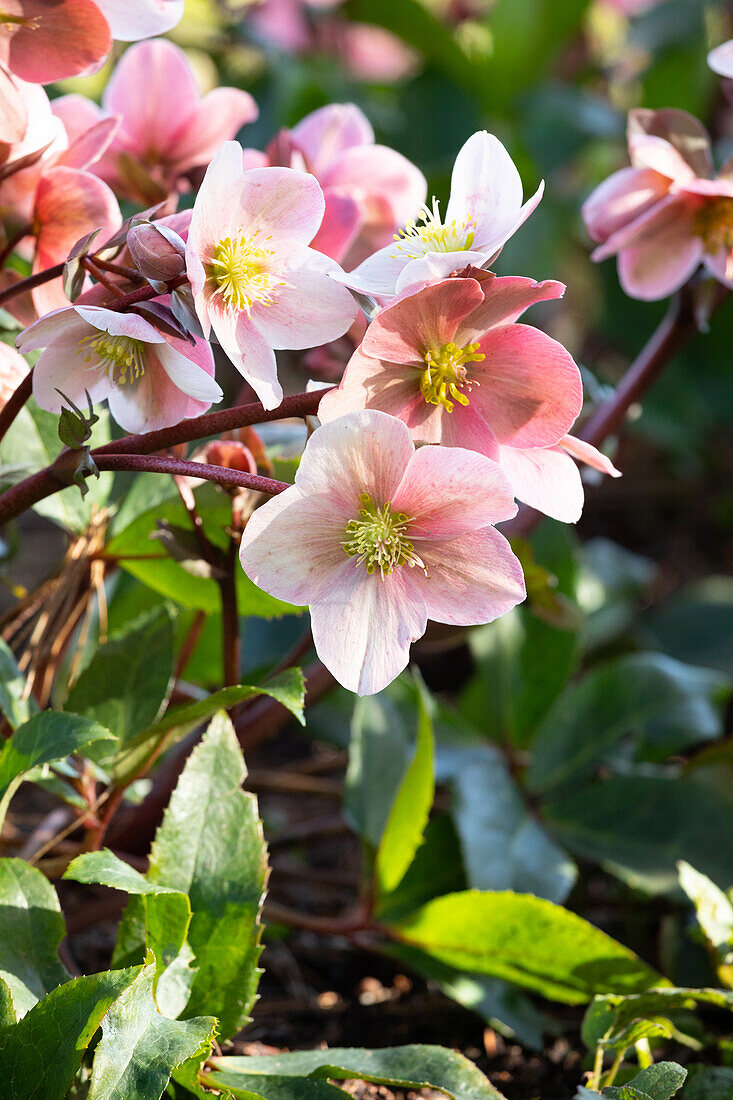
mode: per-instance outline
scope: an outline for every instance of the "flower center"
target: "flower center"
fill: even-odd
[[[399,248],[413,255],[419,255],[429,252],[444,252],[465,251],[472,247],[475,235],[473,219],[469,216],[462,221],[453,220],[444,224],[441,219],[438,200],[433,196],[432,209],[424,204],[418,219],[407,222],[403,230],[394,236]]]
[[[272,304],[272,293],[275,286],[285,284],[275,282],[272,273],[266,270],[266,264],[274,251],[255,245],[256,233],[253,237],[223,238],[216,244],[210,266],[210,274],[229,308],[234,310],[250,312],[255,303],[267,306]]]
[[[478,352],[479,344],[474,343],[461,347],[451,342],[441,346],[437,351],[427,351],[424,356],[426,366],[421,376],[420,389],[426,403],[443,406],[449,414],[454,410],[454,400],[465,406],[469,405],[469,395],[463,391],[478,383],[468,379],[466,365],[471,362],[478,362],[485,359],[485,354]]]
[[[426,573],[424,563],[415,552],[413,544],[407,536],[407,529],[412,520],[405,513],[392,511],[392,505],[389,501],[380,507],[375,505],[366,492],[360,494],[361,507],[357,518],[348,522],[345,529],[346,540],[341,544],[347,556],[355,557],[357,565],[365,564],[369,576],[379,570],[382,577],[389,575],[395,566],[421,567]]]
[[[113,336],[105,332],[100,332],[84,337],[79,345],[81,351],[87,350],[84,361],[100,360],[115,385],[124,385],[138,382],[145,375],[144,342],[125,336]]]
[[[723,197],[706,203],[696,212],[694,220],[694,233],[703,240],[706,253],[710,255],[715,255],[722,249],[729,250],[733,249],[733,198]]]
[[[33,30],[38,29],[41,23],[41,16],[27,17],[12,14],[0,9],[0,26],[11,26],[15,25]]]

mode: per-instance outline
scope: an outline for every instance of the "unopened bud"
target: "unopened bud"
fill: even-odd
[[[176,278],[185,271],[185,243],[178,234],[163,224],[148,222],[144,222],[131,227],[127,237],[127,246],[138,269],[146,278],[158,282],[167,282]]]
[[[220,439],[211,442],[206,446],[205,462],[229,469],[257,474],[257,465],[255,459],[249,448],[242,443],[237,441]]]

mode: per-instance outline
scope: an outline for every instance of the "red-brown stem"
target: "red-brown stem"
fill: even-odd
[[[33,369],[31,369],[21,382],[0,411],[0,441],[2,440],[16,417],[32,393]]]
[[[287,483],[245,472],[205,463],[194,462],[167,457],[127,454],[105,453],[95,457],[95,461],[100,471],[115,471],[148,472],[200,478],[227,486],[236,486],[274,495],[283,491],[289,487]]]
[[[238,684],[240,680],[240,652],[239,621],[236,580],[236,571],[238,567],[236,540],[230,536],[221,575],[217,577],[221,601],[222,631],[223,681],[225,687]]]
[[[98,269],[118,275],[130,281],[136,281],[142,283],[146,281],[144,276],[138,270],[109,261],[102,260],[99,256],[95,255],[88,257]]]
[[[31,290],[63,275],[65,264],[61,263],[54,266],[43,271],[39,272],[11,285],[0,292],[0,306],[4,305],[9,300],[18,295]]]

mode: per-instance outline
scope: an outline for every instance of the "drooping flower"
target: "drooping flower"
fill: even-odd
[[[516,514],[509,484],[499,467],[486,457],[458,449],[438,447],[415,448],[404,423],[379,411],[361,410],[321,426],[308,441],[293,486],[257,510],[246,525],[240,559],[247,575],[259,586],[282,599],[310,606],[314,645],[321,660],[343,686],[362,695],[380,691],[407,666],[410,644],[424,633],[428,619],[460,626],[490,622],[519,603],[526,596],[521,568],[505,539],[491,526]]]
[[[382,310],[370,325],[359,348],[348,363],[341,385],[323,398],[319,408],[320,419],[326,422],[358,408],[379,409],[405,421],[414,440],[469,448],[496,460],[499,446],[552,447],[567,433],[583,405],[580,373],[570,354],[557,342],[538,329],[516,322],[519,315],[536,302],[560,297],[565,289],[562,283],[476,273],[480,278],[447,278],[408,295]]]
[[[166,427],[204,412],[223,395],[213,377],[214,363],[211,349],[205,341],[197,340],[193,346],[185,341],[163,335],[145,319],[132,313],[119,313],[96,305],[77,305],[49,313],[19,335],[16,342],[21,352],[45,348],[34,369],[33,395],[41,407],[57,414],[64,404],[63,394],[81,407],[86,405],[85,390],[95,403],[107,399],[112,416],[125,431],[137,432]]]
[[[265,153],[247,149],[244,154],[246,167],[259,167],[269,164],[280,164],[310,172],[317,178],[324,192],[325,204],[324,219],[311,246],[349,267],[392,240],[395,231],[417,212],[425,201],[427,184],[421,172],[401,154],[385,146],[375,144],[372,126],[361,110],[353,104],[331,104],[306,115],[292,130],[279,133]]]
[[[109,184],[119,196],[147,204],[157,201],[171,191],[191,189],[186,173],[208,165],[223,142],[234,137],[242,126],[256,119],[258,110],[252,95],[237,88],[219,87],[202,96],[195,74],[183,50],[163,38],[129,47],[118,63],[103,94],[103,109],[79,96],[66,97],[68,104],[61,107],[66,122],[85,118],[85,125],[104,116],[120,116],[121,124],[107,153],[97,163],[93,171]]]
[[[424,207],[421,215],[406,224],[392,242],[369,257],[343,279],[346,285],[364,293],[380,296],[399,294],[429,271],[432,278],[443,277],[470,264],[480,267],[486,266],[501,250],[506,242],[531,214],[541,199],[544,185],[524,204],[521,179],[515,165],[502,143],[493,135],[481,130],[471,136],[459,152],[453,168],[450,197],[444,219],[441,215],[438,200],[433,198],[431,207]]]
[[[592,255],[598,261],[617,254],[619,279],[627,295],[648,301],[666,297],[685,283],[701,263],[720,281],[733,287],[733,178],[723,173],[714,179],[709,136],[700,123],[686,112],[637,110],[630,113],[628,137],[631,167],[615,172],[592,193],[582,209],[589,236],[600,243]]]
[[[227,355],[252,386],[267,409],[276,407],[283,398],[273,349],[299,349],[320,345],[343,335],[354,319],[357,309],[348,291],[328,276],[340,271],[336,263],[308,246],[319,229],[325,205],[320,186],[313,176],[287,168],[269,167],[244,171],[241,145],[227,141],[209,166],[195,203],[187,240],[187,270],[204,336],[213,331]]]

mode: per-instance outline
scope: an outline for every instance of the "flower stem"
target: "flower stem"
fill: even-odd
[[[12,284],[0,292],[0,306],[18,295],[31,290],[63,275],[65,264],[61,263]]]
[[[168,457],[131,454],[105,453],[98,455],[93,452],[95,463],[100,471],[115,471],[148,472],[200,478],[226,486],[236,486],[274,495],[279,493],[290,487],[287,483],[241,471],[213,465]]]

